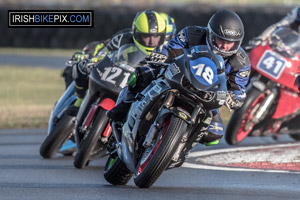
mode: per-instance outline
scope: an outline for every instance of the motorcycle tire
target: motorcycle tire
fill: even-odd
[[[265,94],[254,87],[248,92],[247,97],[243,105],[233,113],[226,128],[225,137],[226,142],[230,145],[236,145],[246,138],[253,130],[255,124],[254,123],[250,124],[250,129],[249,127],[246,131],[244,128],[245,128],[245,124],[250,116],[251,111],[254,109],[254,105],[258,103],[255,102],[261,101],[266,98]]]
[[[40,154],[43,158],[47,159],[52,158],[57,154],[64,143],[70,136],[75,125],[74,121],[75,117],[65,114],[62,117],[55,126],[51,133],[48,135],[42,144],[40,148]]]
[[[290,134],[289,136],[296,141],[300,141],[300,134]]]
[[[102,149],[103,152],[106,148],[102,146],[103,147],[98,147],[99,141],[103,132],[108,124],[109,120],[110,119],[106,116],[105,112],[107,111],[102,108],[100,108],[95,118],[90,126],[87,130],[84,137],[83,138],[77,148],[77,151],[74,160],[74,166],[79,169],[86,167],[91,159],[92,156],[95,156],[96,152],[94,152]]]
[[[164,120],[162,129],[156,134],[154,145],[150,147],[146,148],[146,149],[141,157],[136,169],[134,177],[134,181],[136,185],[141,188],[149,188],[159,177],[164,170],[168,167],[171,160],[187,128],[187,123],[182,119],[176,116],[172,115]]]
[[[110,155],[105,165],[104,173],[104,177],[106,180],[107,181],[113,185],[126,185],[133,175],[133,174],[126,166],[119,157],[115,154],[114,155]]]

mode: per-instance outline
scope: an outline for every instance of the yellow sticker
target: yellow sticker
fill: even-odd
[[[179,117],[180,117],[185,120],[189,117],[184,113],[182,112],[179,112]]]

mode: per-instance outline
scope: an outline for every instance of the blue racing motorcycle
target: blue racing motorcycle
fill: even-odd
[[[157,180],[164,170],[181,166],[184,161],[186,156],[193,146],[197,144],[203,136],[203,130],[206,130],[211,121],[211,111],[219,108],[225,104],[227,89],[224,65],[224,61],[222,57],[211,52],[207,46],[202,45],[183,50],[184,54],[178,57],[169,64],[159,63],[163,66],[156,80],[152,81],[143,91],[136,96],[136,100],[131,106],[125,122],[111,122],[113,133],[108,145],[109,156],[104,169],[104,176],[107,181],[114,185],[125,185],[134,174],[134,181],[137,186],[143,188],[149,187]],[[117,103],[121,101],[124,97],[125,90],[123,89],[119,95]]]

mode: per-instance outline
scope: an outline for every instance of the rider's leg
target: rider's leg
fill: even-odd
[[[199,142],[206,145],[207,146],[218,144],[223,135],[223,122],[221,118],[220,113],[218,109],[212,111],[212,120],[206,131],[202,132],[204,133],[204,135]]]

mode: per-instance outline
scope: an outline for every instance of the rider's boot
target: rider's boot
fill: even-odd
[[[207,130],[203,131],[203,135],[199,142],[199,143],[203,144],[207,146],[210,146],[218,144],[220,139],[222,138],[223,134],[223,123],[219,122],[210,122],[212,123],[208,126]]]
[[[74,118],[77,114],[79,110],[79,108],[82,102],[82,98],[80,98],[78,97],[74,104],[69,107],[65,112],[66,114],[70,116],[74,116]]]

